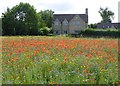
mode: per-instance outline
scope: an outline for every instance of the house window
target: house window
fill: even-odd
[[[80,30],[75,30],[75,33],[80,33]]]
[[[78,21],[76,21],[76,26],[80,26],[80,22]]]
[[[75,16],[75,19],[78,19],[78,16]]]
[[[68,21],[66,20],[64,20],[63,23],[63,25],[68,25]]]
[[[69,33],[65,30],[64,33],[65,34]]]
[[[59,25],[59,22],[55,22],[55,25]]]
[[[59,31],[55,31],[55,34],[59,34]]]
[[[80,26],[80,21],[74,21],[73,24],[74,25],[76,26]]]
[[[103,28],[104,30],[104,25]]]

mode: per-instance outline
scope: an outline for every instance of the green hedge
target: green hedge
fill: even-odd
[[[80,35],[90,37],[120,37],[120,34],[119,36],[120,32],[120,31],[111,29],[105,29],[107,30],[101,29],[87,29],[84,31],[82,31],[78,34]]]

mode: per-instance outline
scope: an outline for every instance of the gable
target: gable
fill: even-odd
[[[54,22],[54,25],[57,25],[55,26],[60,25],[60,22],[57,18]]]
[[[65,20],[61,23],[66,26],[67,24],[68,26],[68,22],[67,19],[63,19]]]
[[[79,15],[75,15],[71,21],[70,20],[70,25],[77,26],[81,26],[79,25],[83,24],[83,21],[85,24],[85,22]]]
[[[120,27],[119,27],[120,23],[98,23],[97,26],[97,28],[116,28],[120,28]]]
[[[120,23],[112,23],[112,25],[116,28],[120,29]]]
[[[56,21],[54,20],[59,19],[60,22],[63,22],[65,18],[68,22],[72,20],[75,15],[80,15],[78,16],[82,18],[81,19],[87,23],[88,23],[88,15],[84,14],[54,14],[53,17],[53,21]]]
[[[112,25],[111,28],[116,29],[115,26]]]

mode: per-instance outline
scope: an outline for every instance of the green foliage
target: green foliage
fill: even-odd
[[[39,17],[40,26],[42,27],[46,27],[45,26],[49,28],[50,28],[52,24],[52,20],[54,11],[50,10],[43,10],[45,11],[41,11],[38,13]]]
[[[102,17],[102,21],[101,22],[105,23],[109,23],[110,22],[111,23],[112,22],[111,17],[113,20],[114,13],[110,10],[108,8],[102,9],[104,8],[99,8],[101,9],[97,12],[99,12],[101,17]]]
[[[95,23],[96,24],[91,24],[87,26],[90,28],[95,28],[93,29],[97,28],[97,24]]]
[[[107,29],[96,29],[90,28],[85,30],[84,30],[79,33],[79,35],[87,36],[88,37],[92,37],[90,36],[95,37],[106,37],[104,36],[109,37],[120,37],[119,33],[120,35],[120,31],[116,29],[109,29],[111,28]]]
[[[48,35],[51,30],[51,29],[47,27],[42,27],[44,28],[40,28],[39,33],[40,31],[40,35]]]
[[[41,34],[43,35],[47,35],[49,31],[49,30],[45,28],[48,27],[50,28],[52,24],[53,13],[55,13],[51,10],[48,10],[42,11],[38,13],[36,11],[33,6],[32,6],[28,3],[19,3],[21,4],[17,5],[10,9],[8,7],[6,12],[2,14],[3,22],[2,21],[3,25],[2,24],[3,28],[3,32],[2,32],[3,34],[1,35],[37,35]],[[39,28],[42,28],[40,31]],[[52,31],[51,29],[50,31]]]
[[[36,35],[38,32],[38,17],[36,11],[33,6],[32,6],[28,3],[20,3],[20,4],[15,6],[11,9],[7,8],[7,11],[5,13],[4,12],[2,16],[3,20],[3,31],[4,35]]]

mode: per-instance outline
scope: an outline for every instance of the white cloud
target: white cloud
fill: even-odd
[[[120,0],[34,0],[36,1],[30,0],[18,0],[20,1],[16,0],[0,0],[0,7],[1,5],[0,11],[0,15],[1,17],[1,13],[5,11],[6,11],[7,6],[8,7],[11,8],[17,4],[19,4],[21,2],[27,2],[31,4],[32,6],[33,4],[36,10],[37,8],[37,11],[48,9],[51,9],[55,11],[55,13],[59,14],[63,13],[66,14],[64,13],[68,14],[69,13],[74,14],[78,13],[76,14],[84,14],[85,12],[85,8],[88,8],[89,18],[89,23],[96,23],[102,20],[101,19],[101,18],[98,12],[100,7],[104,7],[103,8],[107,7],[115,13],[115,18],[113,22],[117,22],[118,20],[118,1]]]

